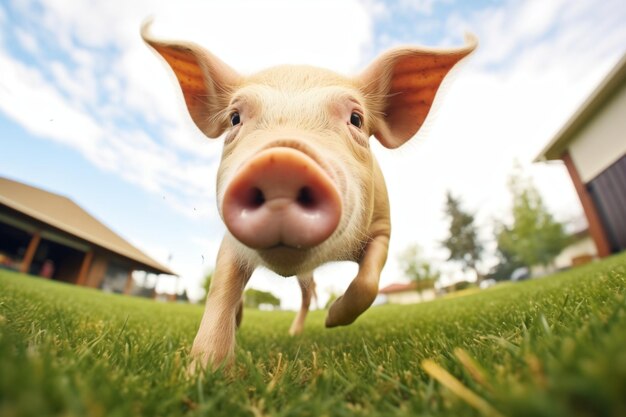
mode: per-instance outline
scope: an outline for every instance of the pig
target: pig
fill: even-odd
[[[142,39],[162,57],[174,72],[192,121],[209,139],[224,136],[223,152],[217,175],[216,199],[219,213],[227,229],[217,256],[216,265],[203,316],[191,350],[195,369],[214,369],[233,362],[236,330],[242,319],[242,293],[255,268],[263,266],[285,277],[296,276],[302,292],[302,305],[289,331],[293,335],[301,333],[314,291],[313,271],[317,266],[334,261],[355,261],[359,269],[346,291],[330,307],[325,323],[327,328],[351,324],[372,305],[378,293],[379,278],[387,258],[391,230],[389,200],[383,175],[370,147],[371,136],[388,149],[398,148],[414,136],[426,120],[443,79],[454,66],[473,51],[477,44],[475,37],[466,34],[465,46],[448,49],[401,47],[390,50],[373,61],[359,76],[347,77],[324,69],[300,65],[279,66],[251,75],[241,75],[207,50],[192,43],[156,39],[150,34],[148,21],[141,29]]]

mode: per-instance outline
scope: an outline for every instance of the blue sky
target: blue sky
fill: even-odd
[[[581,217],[579,205],[563,166],[530,165],[534,157],[626,50],[626,5],[621,1],[461,1],[457,0],[351,1],[179,1],[92,1],[10,1],[0,4],[0,175],[66,195],[145,252],[178,271],[195,295],[202,273],[212,265],[224,229],[215,208],[214,185],[222,142],[203,138],[190,121],[168,69],[140,42],[139,25],[148,16],[155,16],[154,33],[158,36],[191,40],[201,44],[244,73],[283,63],[307,63],[354,75],[385,48],[401,44],[459,45],[466,30],[475,33],[480,39],[479,51],[454,74],[425,129],[408,145],[393,153],[373,144],[389,185],[394,226],[389,264],[382,278],[383,285],[402,279],[395,262],[398,253],[411,243],[419,243],[452,280],[457,271],[454,265],[444,264],[445,254],[437,243],[446,235],[442,201],[448,188],[462,197],[468,209],[476,212],[485,240],[491,236],[492,219],[507,217],[506,177],[517,159],[537,184],[557,218],[570,221]],[[297,283],[260,272],[249,284],[281,295],[286,306],[297,306]],[[317,281],[321,292],[345,289],[356,269],[352,264],[323,268]],[[159,285],[170,288],[167,279]]]

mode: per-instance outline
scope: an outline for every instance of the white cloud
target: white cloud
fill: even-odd
[[[203,200],[212,201],[214,194],[214,175],[216,169],[216,158],[183,159],[181,155],[157,143],[143,131],[138,129],[123,129],[116,126],[114,121],[98,119],[85,108],[87,104],[94,105],[94,95],[86,92],[88,83],[81,92],[79,83],[66,72],[67,68],[59,63],[53,63],[51,71],[56,75],[58,89],[48,82],[39,71],[23,64],[13,58],[0,53],[0,64],[5,69],[2,82],[4,88],[0,89],[0,109],[35,135],[56,141],[77,150],[93,164],[157,194],[167,195],[174,207],[189,216],[191,212],[191,201]],[[209,210],[204,209],[193,213],[209,215]]]
[[[562,9],[567,6],[567,1],[563,0],[541,1],[534,0],[521,3],[518,9],[509,13],[510,18],[513,22],[514,26],[510,28],[515,34],[516,38],[524,40],[535,40],[546,33],[554,24],[557,21],[558,15],[562,13]]]
[[[290,2],[273,0],[263,2],[247,1],[212,4],[201,13],[191,4],[183,8],[176,7],[166,11],[162,10],[155,13],[154,34],[172,39],[188,39],[207,48],[237,70],[248,73],[279,64],[308,64],[331,68],[341,72],[353,72],[359,63],[361,50],[371,41],[372,21],[366,9],[357,1],[336,2],[330,0]]]
[[[433,7],[437,0],[400,0],[399,4],[400,8],[409,9],[422,14],[427,15],[431,15],[433,11]]]
[[[21,28],[17,28],[15,31],[15,35],[21,47],[32,54],[39,54],[40,50],[38,42],[36,38],[33,34],[28,32]],[[0,23],[3,21],[0,17]]]
[[[98,94],[97,87],[94,75],[88,68],[82,67],[78,70],[72,71],[65,65],[61,62],[52,60],[48,64],[49,69],[52,74],[55,83],[67,98],[67,101],[79,107],[86,103],[92,103],[96,102]]]
[[[96,148],[102,137],[102,128],[88,115],[77,109],[45,79],[39,71],[20,62],[0,52],[0,65],[3,69],[3,77],[1,82],[4,88],[0,92],[0,107],[5,113],[32,133],[39,136],[54,140],[82,151]]]
[[[477,64],[484,65],[495,64],[508,66],[513,65],[520,54],[526,51],[544,53],[543,58],[549,61],[559,61],[560,66],[566,67],[565,59],[578,56],[582,53],[592,58],[604,58],[613,51],[619,53],[624,50],[623,43],[626,29],[622,23],[626,12],[621,1],[613,0],[599,3],[589,0],[578,1],[574,3],[562,0],[534,1],[507,2],[504,6],[494,6],[480,11],[471,16],[462,16],[455,14],[449,17],[447,22],[448,32],[453,34],[460,29],[474,32],[479,35],[480,45],[479,52],[474,59]],[[577,59],[571,62],[586,69],[592,62]],[[537,59],[534,64],[541,67],[545,66],[545,62]]]

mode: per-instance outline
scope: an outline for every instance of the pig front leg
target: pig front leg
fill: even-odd
[[[253,268],[242,266],[238,260],[232,243],[227,235],[223,241],[218,254],[215,271],[206,302],[205,310],[191,350],[193,361],[189,369],[190,373],[204,370],[208,366],[215,369],[224,363],[228,364],[233,358],[235,346],[235,333],[241,319],[241,307],[242,295],[246,284],[253,272]]]
[[[302,294],[302,303],[301,308],[294,320],[289,330],[289,334],[293,336],[301,333],[303,329],[306,318],[309,311],[311,300],[314,296],[316,299],[315,287],[315,283],[313,279],[313,272],[308,272],[310,273],[302,274],[297,276],[298,281]]]
[[[390,234],[390,227],[388,221],[382,221],[373,226],[379,230],[366,246],[359,263],[359,271],[344,294],[333,303],[330,309],[325,323],[326,327],[333,327],[350,324],[356,320],[360,315],[372,305],[378,293],[380,275],[387,258]]]

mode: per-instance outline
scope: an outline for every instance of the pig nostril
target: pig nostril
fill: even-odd
[[[297,203],[301,206],[305,208],[312,208],[315,206],[316,202],[313,192],[311,188],[305,186],[300,189],[297,198]]]
[[[269,263],[264,251],[283,247],[297,249],[307,250],[317,247],[330,238],[337,229],[342,218],[342,200],[333,178],[314,160],[299,150],[278,147],[264,150],[242,165],[220,195],[222,199],[221,206],[221,215],[231,236],[249,249],[263,251],[258,254]]]
[[[259,188],[255,187],[253,187],[252,189],[251,187],[249,194],[247,198],[247,206],[250,208],[258,208],[262,206],[265,202],[265,197],[263,193]]]

